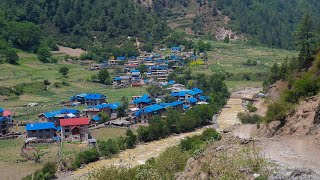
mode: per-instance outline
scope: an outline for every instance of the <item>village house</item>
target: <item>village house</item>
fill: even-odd
[[[0,107],[0,135],[4,135],[8,133],[9,131],[9,122],[12,122],[12,115],[10,111],[8,110],[6,110]]]
[[[131,70],[131,85],[134,86],[140,86],[141,84],[141,74],[139,70]]]
[[[128,76],[121,76],[113,78],[113,86],[114,88],[121,87],[126,87],[130,86],[131,82],[130,81],[130,77]]]
[[[39,122],[41,123],[37,123],[27,124],[25,130],[26,128],[27,133],[27,137],[30,138],[35,138],[44,140],[53,139],[55,136],[56,138],[56,133],[58,128],[56,128],[54,123],[52,122]]]
[[[186,105],[190,107],[194,106],[194,104],[195,106],[198,101],[196,98],[187,98],[185,102],[185,106]]]
[[[184,102],[180,101],[174,101],[176,102],[166,103],[161,103],[159,104],[165,108],[171,108],[175,110],[181,110],[181,111],[183,110],[183,106]]]
[[[144,95],[138,98],[135,98],[133,101],[133,102],[136,106],[136,107],[140,109],[141,108],[147,107],[148,106],[152,104],[153,104],[153,102],[151,98],[148,94],[144,94]]]
[[[81,141],[79,142],[87,141],[89,136],[89,131],[88,127],[90,123],[89,120],[90,119],[86,117],[84,118],[78,118],[66,119],[62,119],[60,120],[61,130],[61,139],[64,141]]]
[[[176,52],[180,52],[181,50],[181,48],[177,46],[173,46],[175,47],[171,47],[171,52],[176,53]]]
[[[71,101],[78,102],[82,102],[80,103],[88,106],[96,105],[104,103],[106,103],[106,99],[107,97],[105,95],[101,94],[80,94],[76,95],[70,98]]]
[[[75,109],[69,109],[63,108],[65,109],[62,109],[50,112],[46,112],[39,115],[39,120],[41,121],[52,122],[57,126],[59,126],[59,121],[60,119],[75,118],[80,117],[80,111]]]
[[[161,82],[167,81],[168,79],[169,74],[168,65],[164,64],[159,65],[150,67],[151,77]]]
[[[154,116],[159,115],[161,116],[165,110],[165,108],[163,106],[156,104],[149,106],[138,111],[134,114],[137,118],[138,122],[145,124],[149,123],[149,120]]]

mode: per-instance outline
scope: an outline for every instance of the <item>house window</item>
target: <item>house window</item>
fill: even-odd
[[[46,132],[49,132],[51,130],[47,129],[46,128]]]
[[[46,138],[50,138],[49,134],[48,136],[47,134]]]
[[[68,136],[66,135],[63,137],[68,138]]]
[[[36,131],[34,130],[30,131],[33,133],[36,133]]]
[[[65,132],[70,132],[70,129],[65,129]]]

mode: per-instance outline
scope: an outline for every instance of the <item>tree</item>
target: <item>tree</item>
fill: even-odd
[[[117,110],[117,114],[118,118],[125,117],[126,115],[126,107],[123,105],[122,105],[118,107]]]
[[[98,74],[98,78],[100,82],[100,83],[105,84],[111,84],[111,78],[109,73],[107,69],[101,69]]]
[[[104,123],[109,121],[110,119],[110,118],[108,114],[104,112],[100,112],[99,114],[98,112],[99,117],[101,118],[100,123]]]
[[[19,56],[17,54],[15,50],[10,48],[11,49],[7,49],[5,52],[5,56],[7,60],[8,63],[13,64],[17,64],[18,60],[19,60]]]
[[[59,69],[59,73],[60,73],[65,77],[67,77],[69,72],[69,68],[67,67],[62,67]]]
[[[306,69],[310,67],[311,66],[314,59],[312,56],[314,49],[315,42],[313,42],[314,34],[314,23],[310,14],[307,12],[302,18],[300,24],[299,24],[296,32],[295,33],[296,39],[296,43],[299,49],[299,59],[301,62],[301,68],[305,68]]]
[[[134,148],[136,144],[137,140],[137,136],[135,135],[131,129],[128,129],[126,132],[126,137],[127,135],[126,139],[127,147],[130,148]]]
[[[50,51],[49,47],[45,46],[41,46],[38,48],[37,55],[38,59],[44,63],[48,63],[50,62],[50,58],[52,55]]]
[[[149,95],[150,93],[150,96],[155,97],[156,97],[156,96],[161,94],[161,88],[159,86],[155,85],[151,85],[147,87],[147,91]]]
[[[148,70],[146,65],[142,64],[138,66],[137,69],[138,70],[142,73],[148,72],[146,71]]]

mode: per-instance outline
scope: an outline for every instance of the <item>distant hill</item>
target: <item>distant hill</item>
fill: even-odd
[[[140,0],[141,4],[146,5],[154,10],[158,15],[166,17],[170,27],[194,35],[210,35],[219,40],[223,40],[224,38],[229,36],[230,39],[237,39],[243,36],[257,44],[263,44],[272,47],[289,49],[294,47],[294,43],[293,32],[302,15],[307,11],[313,15],[316,21],[320,21],[320,1],[316,0],[298,0],[294,1],[274,0],[187,0]]]
[[[42,28],[44,37],[51,37],[63,45],[71,47],[86,47],[95,44],[105,45],[106,44],[118,45],[123,43],[123,39],[128,39],[128,37],[139,37],[142,39],[151,38],[156,40],[165,37],[169,30],[164,22],[154,14],[145,8],[138,5],[132,0],[118,1],[120,0],[25,0],[21,1],[17,0],[2,0],[0,3],[0,17],[5,20],[11,22],[30,22]],[[3,37],[8,40],[8,36]]]

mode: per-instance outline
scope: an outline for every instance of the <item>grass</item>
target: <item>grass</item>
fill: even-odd
[[[207,55],[209,60],[203,65],[196,66],[192,67],[193,71],[192,74],[203,73],[209,75],[215,73],[224,73],[226,72],[234,74],[237,78],[237,74],[250,73],[254,74],[259,73],[264,74],[268,73],[271,67],[275,63],[282,63],[285,58],[288,57],[296,56],[298,52],[280,49],[276,49],[265,47],[257,47],[248,45],[241,43],[227,43],[205,40],[206,43],[210,43],[212,47],[212,51],[209,51]],[[254,81],[242,81],[229,80],[225,83],[227,83],[228,87],[232,89],[248,86],[261,86],[261,82],[256,80]],[[258,62],[258,65],[253,67],[242,65],[248,60],[254,60]],[[197,43],[197,39],[195,42]]]
[[[91,135],[97,140],[107,141],[108,139],[117,138],[115,137],[125,136],[126,133],[126,129],[116,128],[101,128],[99,129],[91,130]]]

